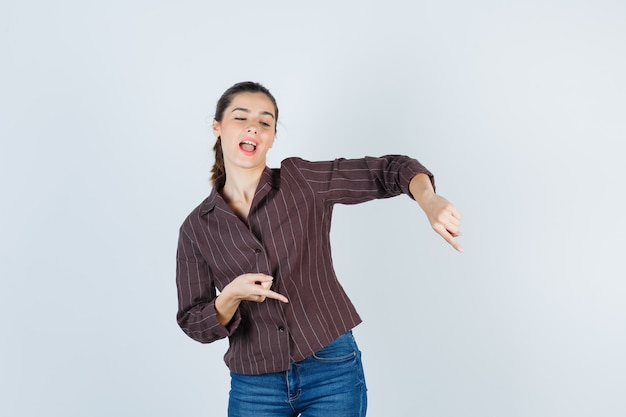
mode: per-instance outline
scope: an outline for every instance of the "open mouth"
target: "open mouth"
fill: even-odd
[[[247,140],[243,140],[239,145],[241,149],[247,152],[253,152],[256,150],[257,146],[258,145],[254,142]]]

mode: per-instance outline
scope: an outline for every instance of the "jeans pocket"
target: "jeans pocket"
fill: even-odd
[[[358,348],[351,332],[348,332],[334,340],[326,346],[312,355],[312,359],[319,362],[342,362],[351,360],[358,356]]]

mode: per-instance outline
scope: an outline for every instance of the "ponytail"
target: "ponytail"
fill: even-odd
[[[218,137],[215,144],[213,148],[214,154],[214,164],[211,171],[212,174],[210,180],[214,187],[215,183],[218,177],[225,176],[225,171],[223,153],[221,139],[221,137]]]

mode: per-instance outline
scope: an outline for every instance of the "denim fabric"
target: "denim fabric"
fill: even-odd
[[[291,362],[289,371],[257,375],[246,375],[231,373],[231,387],[228,413],[228,417],[294,417],[299,415],[303,417],[362,417],[366,416],[367,400],[366,385],[361,360],[361,354],[350,330],[333,341],[321,350],[299,362]]]

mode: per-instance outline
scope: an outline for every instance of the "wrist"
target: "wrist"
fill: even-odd
[[[215,300],[214,306],[217,316],[218,321],[225,326],[231,321],[235,314],[239,306],[241,300],[232,295],[227,286],[223,290],[217,297]]]
[[[426,174],[420,173],[414,176],[411,180],[409,185],[409,189],[413,198],[417,201],[420,206],[423,206],[430,199],[435,195],[434,189],[432,185],[430,177]]]
[[[231,291],[229,286],[225,286],[219,294],[216,299],[216,306],[219,304],[220,307],[230,308],[234,306],[236,308],[239,304],[241,300]]]

